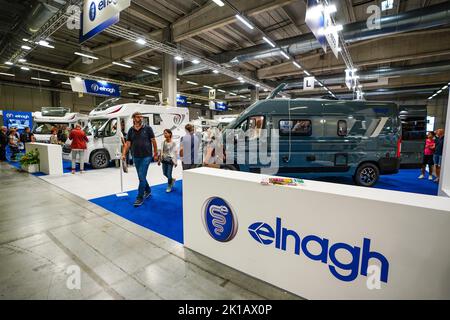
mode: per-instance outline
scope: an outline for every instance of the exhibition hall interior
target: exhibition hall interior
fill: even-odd
[[[450,1],[441,0],[0,0],[0,300],[415,300],[450,300],[450,143],[446,136],[450,123],[449,103],[450,69]],[[253,312],[270,315],[272,305],[265,303]],[[178,314],[202,314],[186,305]]]

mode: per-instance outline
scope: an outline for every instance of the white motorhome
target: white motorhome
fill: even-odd
[[[89,141],[85,155],[85,163],[89,163],[94,169],[104,168],[108,166],[110,161],[120,157],[122,145],[120,128],[123,126],[125,134],[133,125],[132,114],[136,112],[141,112],[144,118],[144,123],[151,126],[155,134],[159,148],[164,137],[163,134],[164,129],[171,129],[173,134],[173,138],[175,142],[179,143],[180,139],[185,133],[184,127],[188,123],[189,117],[189,112],[187,108],[177,107],[169,107],[145,104],[145,100],[138,103],[125,103],[119,98],[113,98],[102,103],[89,114],[89,121],[84,130],[88,136]],[[70,149],[70,144],[68,142],[63,148],[63,158],[67,160],[71,160]]]
[[[43,107],[40,112],[34,112],[33,117],[33,127],[32,131],[35,137],[36,142],[49,143],[51,134],[51,129],[56,126],[64,126],[70,129],[74,127],[76,123],[80,123],[83,126],[87,125],[88,121],[88,115],[77,113],[72,113],[69,108],[59,107],[54,108],[52,107]]]
[[[231,114],[227,115],[216,115],[214,116],[214,120],[218,122],[218,123],[217,127],[221,130],[227,126],[236,119],[239,115],[240,114]]]
[[[200,118],[195,120],[191,121],[191,123],[194,127],[197,133],[202,133],[210,128],[217,127],[219,124],[219,122],[215,120],[209,119],[205,119],[201,117]]]

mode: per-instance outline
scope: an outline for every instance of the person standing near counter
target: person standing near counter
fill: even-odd
[[[20,141],[24,144],[26,143],[35,142],[35,138],[33,133],[31,131],[29,127],[25,127],[24,131],[21,135],[20,137]]]
[[[149,166],[152,160],[158,161],[158,152],[156,140],[153,130],[150,126],[144,125],[143,121],[143,117],[140,112],[136,112],[132,115],[133,123],[133,127],[130,128],[127,135],[127,140],[122,152],[122,160],[126,162],[126,154],[131,147],[131,152],[138,176],[139,182],[138,195],[134,204],[135,208],[142,205],[145,199],[151,196],[151,189],[147,179],[147,174]]]
[[[80,166],[80,173],[83,173],[84,169],[84,154],[87,147],[86,141],[87,142],[89,141],[85,133],[81,128],[81,124],[76,124],[75,128],[71,131],[68,138],[72,141],[71,145],[72,153],[72,174],[75,174],[76,164],[76,159],[78,154]]]

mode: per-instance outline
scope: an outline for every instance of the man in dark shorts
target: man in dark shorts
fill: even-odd
[[[151,127],[143,124],[143,117],[140,112],[136,112],[132,115],[133,121],[133,127],[130,128],[127,135],[126,143],[122,152],[122,161],[126,161],[126,155],[130,147],[139,180],[139,184],[138,195],[134,204],[135,207],[141,206],[146,198],[151,197],[151,189],[147,180],[147,174],[149,166],[152,160],[157,161],[158,159],[158,154],[157,145],[154,133]]]

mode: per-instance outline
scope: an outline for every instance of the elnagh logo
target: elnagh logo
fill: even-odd
[[[226,201],[221,198],[217,197],[213,197],[206,201],[203,210],[203,221],[206,229],[210,236],[216,240],[222,242],[227,242],[233,239],[237,232],[237,227],[238,227],[236,218],[230,205]]]
[[[89,19],[92,21],[94,21],[96,17],[96,12],[97,10],[95,1],[93,1],[90,6],[89,11]]]
[[[371,239],[363,238],[362,247],[355,246],[345,243],[331,243],[330,239],[324,238],[314,235],[300,235],[294,230],[287,229],[283,226],[281,218],[276,218],[276,222],[274,227],[267,223],[263,222],[257,222],[252,224],[248,227],[248,231],[252,238],[262,245],[267,246],[271,246],[278,250],[292,253],[300,257],[298,259],[308,259],[320,262],[328,266],[330,273],[336,278],[342,281],[349,282],[354,281],[360,275],[368,277],[369,262],[375,260],[377,261],[380,267],[380,281],[387,283],[389,271],[389,262],[387,258],[380,253],[370,249],[371,243]]]
[[[94,84],[91,85],[91,89],[95,92],[97,92],[99,90],[99,86],[98,85],[94,83]]]

